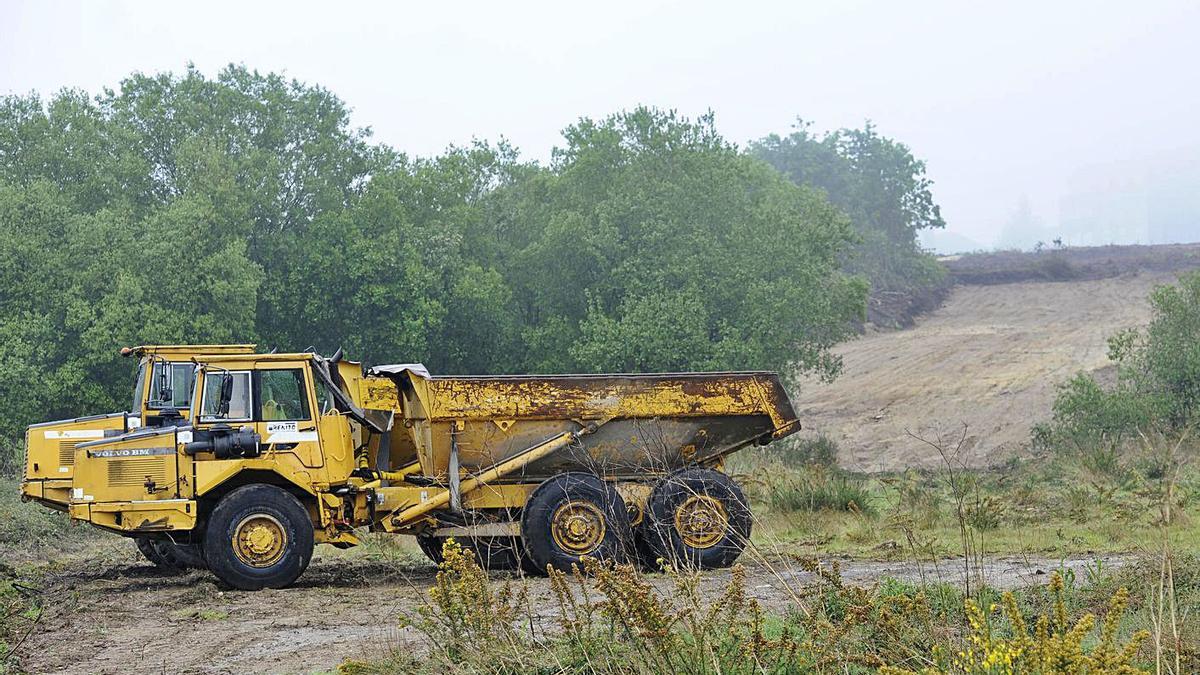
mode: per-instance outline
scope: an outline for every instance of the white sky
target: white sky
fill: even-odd
[[[210,75],[231,61],[321,84],[349,102],[357,125],[373,127],[376,139],[412,154],[434,154],[449,144],[504,135],[533,158],[546,159],[562,128],[582,115],[601,116],[642,102],[696,115],[711,107],[726,138],[741,143],[772,132],[786,133],[797,115],[824,129],[858,125],[871,118],[882,132],[906,142],[926,161],[950,230],[989,246],[1024,198],[1038,219],[1053,225],[1067,186],[1086,176],[1164,161],[1192,163],[1200,154],[1200,2],[806,2],[378,3],[245,2],[0,2],[0,94],[114,86],[131,71],[181,70],[189,60]]]

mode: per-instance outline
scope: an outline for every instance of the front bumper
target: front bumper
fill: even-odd
[[[21,495],[23,500],[31,500],[53,509],[66,512],[70,506],[70,496],[72,484],[72,479],[44,479],[42,480],[24,480],[21,485]]]
[[[116,532],[128,534],[192,530],[196,526],[197,501],[184,499],[158,500],[115,502],[72,502],[69,508],[71,518],[89,523]]]

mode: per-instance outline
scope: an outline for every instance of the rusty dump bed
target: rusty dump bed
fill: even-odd
[[[750,445],[766,443],[799,430],[799,422],[776,373],[765,372],[678,373],[634,375],[429,376],[422,367],[410,366],[377,366],[370,374],[394,381],[399,397],[398,421],[392,433],[390,462],[395,467],[418,460],[425,476],[446,476],[453,439],[461,466],[469,471],[491,466],[557,434],[595,424],[595,432],[582,436],[576,444],[532,464],[509,480],[525,480],[573,470],[585,470],[616,477],[632,477],[696,464],[711,465],[730,453]]]

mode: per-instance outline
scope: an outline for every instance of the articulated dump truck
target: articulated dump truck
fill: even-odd
[[[654,566],[659,560],[706,568],[730,566],[749,541],[752,517],[741,489],[721,469],[725,458],[739,449],[765,444],[799,430],[799,423],[776,374],[761,372],[624,375],[432,376],[418,363],[367,368],[336,355],[253,353],[253,346],[135,348],[142,358],[134,412],[30,426],[24,496],[67,511],[70,517],[138,540],[140,548],[206,568],[233,588],[285,587],[304,573],[316,543],[353,547],[365,531],[413,535],[428,557],[438,561],[444,540],[454,538],[490,569],[518,569],[544,575],[549,567],[566,570],[586,557]]]

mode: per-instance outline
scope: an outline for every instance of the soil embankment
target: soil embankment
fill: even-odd
[[[943,465],[939,451],[921,438],[955,449],[961,439],[962,459],[974,467],[1000,463],[1028,448],[1031,426],[1048,418],[1057,387],[1076,372],[1107,369],[1107,337],[1122,329],[1145,324],[1150,316],[1148,295],[1154,286],[1174,282],[1180,272],[1200,268],[1200,245],[1120,246],[1033,253],[1007,252],[954,257],[945,262],[956,284],[941,307],[918,318],[910,329],[871,332],[836,349],[844,360],[844,372],[833,384],[807,383],[794,403],[808,433],[823,433],[839,443],[841,464],[850,469],[874,472]]]

